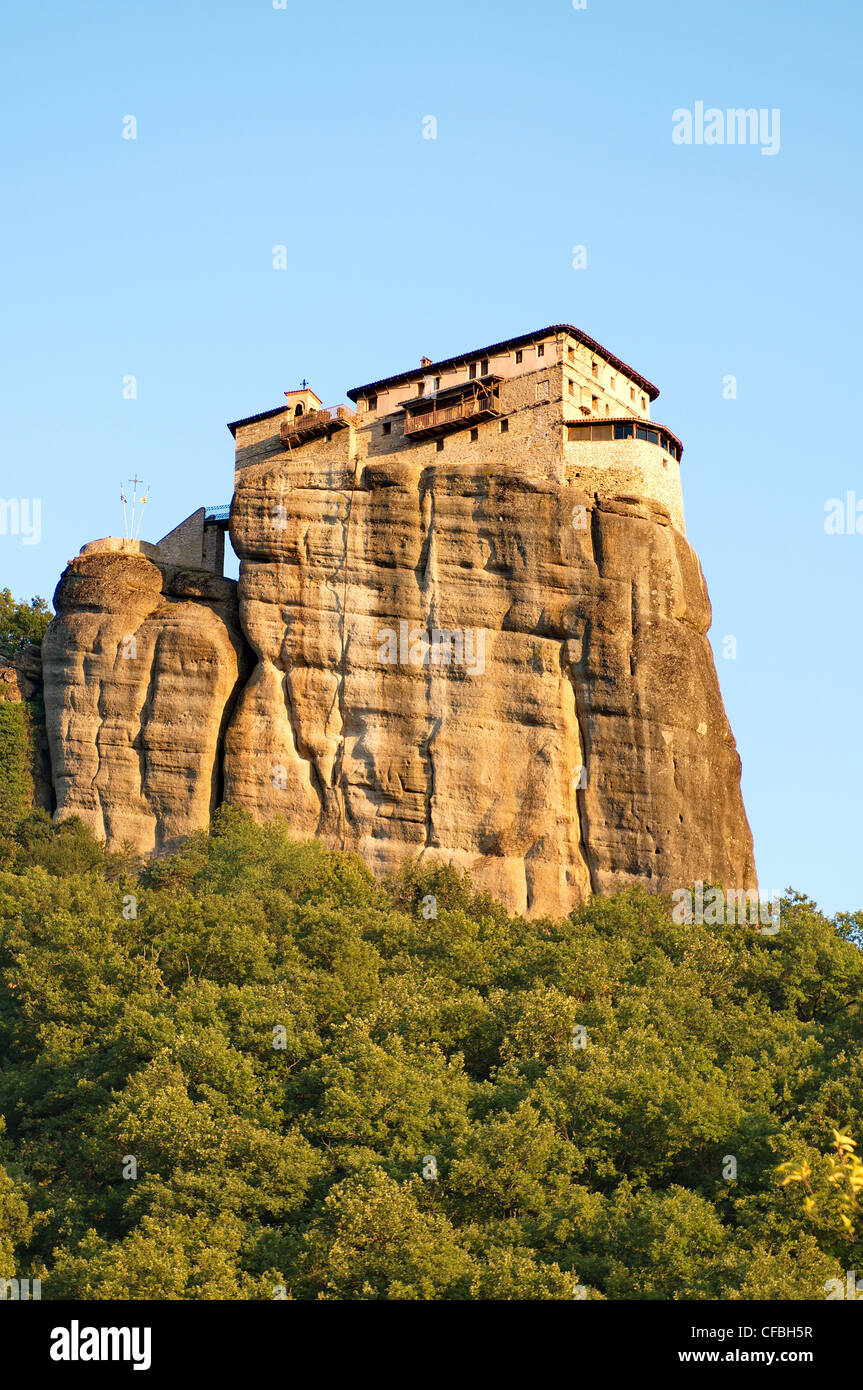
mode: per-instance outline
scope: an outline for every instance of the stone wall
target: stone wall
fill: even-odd
[[[561,433],[565,468],[564,476],[566,483],[595,495],[602,500],[623,496],[656,502],[666,510],[678,531],[685,536],[684,508],[680,477],[680,463],[659,446],[640,440],[570,442],[565,439],[565,426]]]

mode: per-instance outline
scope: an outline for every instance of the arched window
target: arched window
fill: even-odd
[[[295,418],[300,416],[304,413],[304,409],[302,403],[298,403],[295,408]]]

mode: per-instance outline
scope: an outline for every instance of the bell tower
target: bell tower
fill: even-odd
[[[300,388],[285,392],[287,407],[291,415],[298,417],[320,409],[322,404],[321,399],[309,387],[304,378]]]

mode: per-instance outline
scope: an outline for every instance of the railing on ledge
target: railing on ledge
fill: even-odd
[[[319,410],[306,412],[283,421],[280,426],[280,440],[282,447],[287,448],[306,443],[312,438],[324,436],[328,438],[336,431],[347,427],[355,418],[355,413],[343,404],[332,407],[323,407]]]
[[[490,418],[500,413],[496,392],[482,391],[472,395],[463,397],[449,405],[431,405],[429,409],[405,413],[404,433],[407,438],[443,433],[477,419]]]

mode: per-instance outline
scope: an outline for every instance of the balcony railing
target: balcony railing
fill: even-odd
[[[463,397],[449,404],[430,404],[428,408],[408,411],[405,418],[404,433],[408,438],[443,433],[476,419],[489,418],[499,414],[499,402],[495,392],[481,391],[474,394]]]
[[[219,524],[228,522],[230,513],[230,504],[221,504],[205,508],[205,525],[210,524]]]
[[[280,442],[285,448],[304,443],[315,437],[324,436],[328,437],[337,430],[347,427],[355,418],[355,413],[343,404],[332,407],[325,407],[283,420],[280,426]]]

